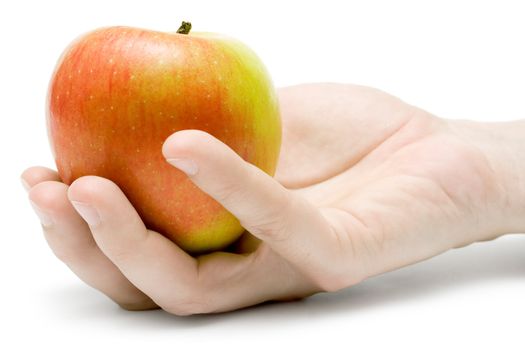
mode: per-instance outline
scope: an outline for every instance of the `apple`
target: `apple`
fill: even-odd
[[[60,177],[68,185],[81,176],[96,175],[110,179],[122,189],[148,227],[163,234],[189,253],[198,254],[222,249],[236,240],[244,231],[237,219],[216,201],[196,187],[183,173],[167,163],[161,154],[161,148],[167,137],[178,130],[189,129],[203,130],[225,143],[244,159],[271,175],[275,172],[281,141],[281,125],[277,97],[266,69],[254,52],[237,40],[214,33],[189,33],[191,25],[185,21],[178,31],[169,33],[129,27],[106,27],[87,33],[73,42],[61,56],[50,81],[47,100],[47,121],[49,138]]]

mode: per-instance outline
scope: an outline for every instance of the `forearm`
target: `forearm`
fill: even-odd
[[[500,210],[501,222],[497,224],[495,235],[514,232],[525,232],[525,120],[519,120],[508,122],[493,122],[451,121],[452,128],[460,135],[470,142],[483,153],[494,174],[499,197],[494,199],[494,203],[499,206],[493,210]]]

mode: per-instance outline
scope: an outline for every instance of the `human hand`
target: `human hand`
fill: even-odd
[[[178,315],[227,311],[271,300],[284,300],[303,297],[322,291],[334,291],[357,283],[368,277],[431,257],[449,249],[522,229],[524,225],[517,212],[524,189],[509,191],[509,179],[525,184],[506,160],[513,156],[498,138],[486,136],[486,128],[474,123],[446,121],[371,88],[333,84],[311,84],[279,90],[283,124],[283,146],[275,179],[245,162],[220,141],[203,132],[192,130],[180,131],[168,138],[163,148],[164,157],[192,160],[195,166],[186,169],[191,180],[235,215],[252,235],[246,234],[231,252],[217,252],[193,258],[162,235],[147,228],[119,188],[109,180],[92,176],[82,177],[69,186],[62,183],[55,171],[39,167],[27,169],[22,176],[29,189],[29,196],[41,218],[45,236],[55,254],[88,284],[98,289],[126,309],[145,309],[159,307]]]

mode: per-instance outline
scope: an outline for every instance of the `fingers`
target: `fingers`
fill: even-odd
[[[77,211],[89,225],[94,239],[102,251],[120,270],[132,283],[154,300],[156,304],[167,309],[175,296],[185,299],[190,297],[191,287],[195,284],[197,273],[197,264],[195,260],[162,235],[147,229],[136,211],[120,189],[112,182],[103,178],[92,176],[87,176],[76,180],[69,188],[68,196]]]
[[[89,285],[101,291],[123,307],[127,309],[144,309],[157,307],[148,297],[129,282],[116,267],[100,250],[95,244],[88,227],[72,206],[67,197],[67,186],[62,183],[55,181],[58,177],[56,173],[48,169],[42,168],[30,168],[23,173],[22,177],[30,187],[29,198],[37,213],[41,218],[45,237],[49,245],[57,257],[61,260],[81,279]]]
[[[184,130],[176,133],[169,137],[163,147],[163,154],[171,164],[185,172],[198,187],[215,199],[239,219],[244,228],[263,241],[282,256],[304,271],[317,276],[327,267],[323,265],[323,261],[333,261],[329,258],[337,245],[337,239],[321,212],[300,197],[288,191],[271,177],[256,167],[246,162],[227,146],[207,133],[196,130]]]
[[[147,230],[129,202],[118,188],[110,180],[94,177],[84,177],[74,182],[68,192],[68,186],[55,181],[45,181],[31,188],[30,197],[39,211],[49,218],[44,228],[46,237],[55,254],[87,283],[104,292],[122,306],[129,309],[142,309],[156,307],[157,303],[167,311],[180,315],[227,311],[260,303],[269,300],[284,300],[303,297],[320,291],[289,263],[263,244],[256,247],[257,241],[248,240],[248,250],[256,249],[255,253],[242,255],[219,252],[193,259],[181,250],[173,243],[157,233]],[[53,179],[55,174],[51,171],[39,178]],[[152,299],[135,287],[135,284],[148,294]],[[84,220],[77,214],[77,210],[84,216]],[[32,173],[29,178],[37,178]],[[85,222],[90,222],[91,228]]]
[[[287,296],[303,296],[315,292],[312,284],[296,271],[284,259],[272,254],[268,247],[260,246],[254,254],[242,255],[218,252],[194,259],[162,235],[146,228],[134,208],[119,188],[109,180],[97,177],[88,176],[76,180],[69,189],[69,198],[76,208],[90,225],[93,237],[101,249],[134,285],[150,296],[155,303],[167,311],[179,315],[225,311],[256,304],[264,301]]]
[[[44,228],[46,238],[54,252],[85,282],[105,293],[126,309],[143,309],[156,307],[157,303],[167,311],[180,315],[227,311],[260,303],[269,300],[280,300],[303,297],[318,291],[316,287],[285,260],[263,244],[257,248],[257,242],[247,238],[248,250],[257,250],[252,254],[242,255],[219,252],[201,257],[195,260],[179,249],[175,244],[154,232],[148,231],[121,191],[110,181],[94,177],[87,177],[77,180],[68,191],[68,186],[53,180],[58,177],[55,172],[41,168],[24,172],[24,178],[28,177],[33,187],[29,195],[35,205],[48,219]],[[92,228],[77,214],[77,210],[90,222]],[[136,285],[153,298],[156,303],[134,286]],[[45,181],[35,185],[40,179]]]

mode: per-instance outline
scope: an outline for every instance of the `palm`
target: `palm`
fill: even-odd
[[[463,231],[475,233],[480,225],[479,216],[471,215],[473,208],[485,206],[490,195],[484,190],[492,180],[490,168],[481,153],[450,131],[446,122],[385,93],[365,87],[331,84],[318,84],[283,89],[280,94],[283,118],[283,146],[276,177],[284,186],[299,193],[320,208],[335,208],[351,216],[350,225],[354,232],[367,232],[374,236],[373,241],[357,236],[353,237],[353,245],[366,256],[360,256],[369,273],[383,272],[385,266],[391,268],[412,262],[420,257],[429,257],[449,248],[449,244],[460,245],[471,239]],[[407,256],[395,252],[397,246],[425,234],[433,236],[429,239],[419,238],[424,244],[418,247],[417,256]],[[390,256],[388,264],[377,256]],[[464,241],[449,238],[455,235]]]
[[[280,89],[280,101],[283,120],[283,143],[276,178],[286,187],[292,189],[307,188],[328,180],[346,171],[399,129],[414,113],[416,109],[391,96],[373,89],[357,86],[333,84],[313,84]]]

